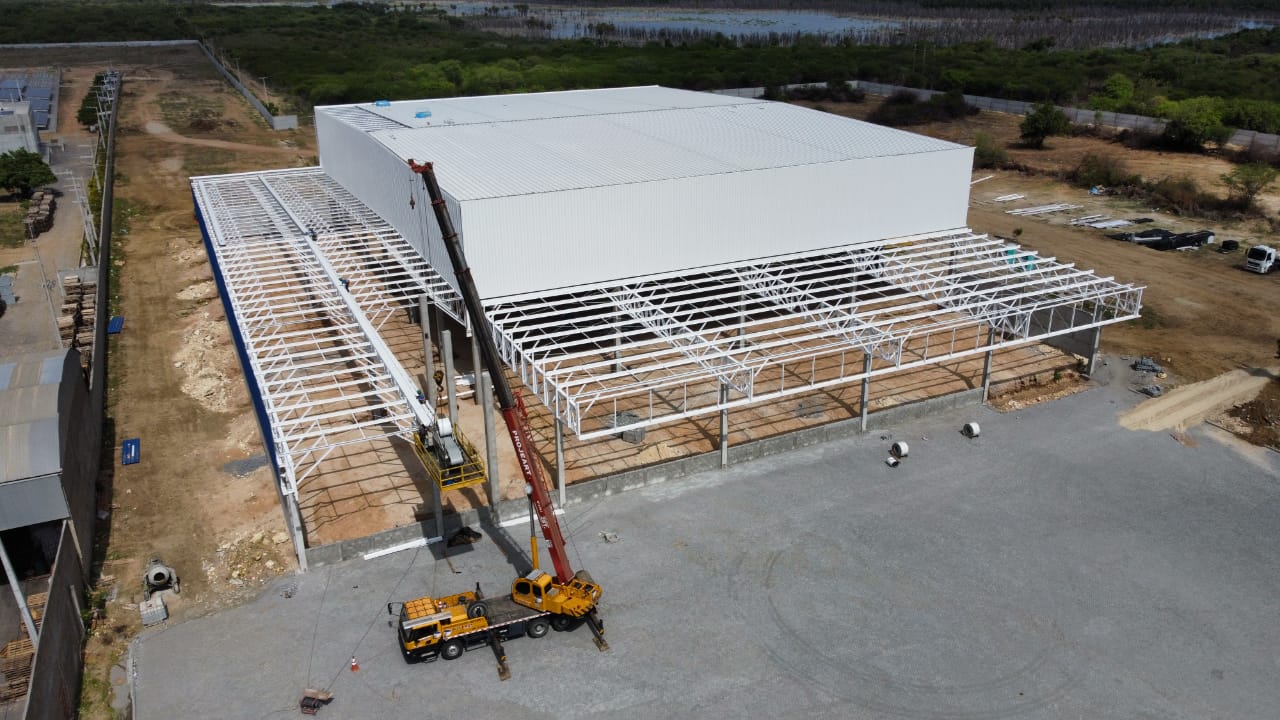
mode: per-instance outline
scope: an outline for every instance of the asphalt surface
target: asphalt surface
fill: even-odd
[[[188,717],[269,718],[296,716],[304,687],[329,687],[336,696],[319,717],[342,718],[1100,718],[1275,718],[1280,691],[1280,455],[1241,444],[1215,428],[1201,425],[1184,445],[1168,434],[1124,431],[1115,416],[1141,399],[1118,380],[1074,396],[1006,415],[975,407],[884,430],[568,508],[572,559],[601,581],[610,652],[597,652],[586,629],[506,643],[513,679],[501,683],[488,649],[475,649],[456,661],[406,665],[397,649],[384,604],[417,596],[458,592],[478,581],[491,593],[503,592],[513,575],[501,545],[490,537],[439,562],[430,548],[347,563],[280,580],[249,604],[142,636],[134,651],[135,718],[148,720]],[[892,440],[908,441],[911,453],[897,469],[883,463]],[[976,419],[983,428],[979,439],[963,438],[960,425]],[[527,547],[527,531],[514,527],[509,541]]]

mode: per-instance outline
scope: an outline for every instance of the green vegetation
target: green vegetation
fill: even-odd
[[[884,103],[868,116],[869,121],[893,127],[901,127],[932,122],[947,121],[977,113],[977,109],[967,105],[962,94],[956,90],[934,95],[927,100],[921,101],[915,92],[903,90],[893,94]]]
[[[1280,171],[1271,165],[1260,163],[1252,163],[1235,167],[1231,172],[1221,175],[1221,181],[1228,188],[1230,199],[1244,209],[1249,209],[1253,207],[1257,195],[1271,187],[1280,175]]]
[[[97,93],[104,81],[104,73],[97,73],[94,78],[89,89],[86,93],[77,112],[77,120],[83,127],[89,128],[98,124],[98,112]]]
[[[23,215],[11,208],[1,208],[0,213],[0,247],[21,247],[25,240],[24,230],[22,220]]]
[[[759,86],[856,78],[1014,99],[1085,105],[1093,96],[1099,109],[1154,110],[1161,99],[1179,102],[1198,97],[1222,98],[1223,123],[1251,128],[1280,121],[1280,29],[1256,30],[1142,50],[1104,48],[1080,51],[1044,49],[1007,50],[985,41],[929,49],[927,63],[920,62],[918,46],[825,45],[817,39],[801,39],[791,46],[739,46],[725,37],[700,40],[678,49],[661,42],[633,45],[597,40],[556,41],[508,37],[467,30],[462,20],[430,9],[382,4],[319,6],[218,6],[200,3],[22,3],[0,0],[8,20],[0,28],[0,43],[50,41],[205,38],[251,75],[271,76],[271,85],[292,94],[300,105],[342,102],[644,84],[700,89]]]
[[[56,182],[57,178],[49,167],[37,153],[21,148],[0,155],[0,189],[6,189],[22,198],[28,197],[36,187]]]
[[[974,169],[981,169],[999,167],[1008,162],[1008,155],[1004,146],[991,134],[984,132],[977,132],[974,137]]]
[[[1023,144],[1028,147],[1036,149],[1043,148],[1045,140],[1049,137],[1066,134],[1070,131],[1070,123],[1064,112],[1050,103],[1038,103],[1026,116],[1020,125],[1020,137]]]

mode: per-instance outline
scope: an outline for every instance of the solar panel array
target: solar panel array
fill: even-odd
[[[49,130],[54,106],[57,100],[59,81],[59,73],[52,71],[0,72],[0,102],[29,102],[34,116],[37,128],[41,130]]]

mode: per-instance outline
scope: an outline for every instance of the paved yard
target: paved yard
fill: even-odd
[[[319,716],[333,718],[949,718],[1273,718],[1280,694],[1280,455],[1241,445],[1211,426],[1194,429],[1185,445],[1166,434],[1123,430],[1115,416],[1139,400],[1119,380],[1066,399],[1003,416],[977,407],[862,436],[569,508],[572,559],[602,582],[610,652],[598,653],[585,630],[507,643],[513,679],[499,682],[491,655],[483,647],[454,662],[405,665],[383,611],[386,601],[461,591],[477,581],[494,594],[513,576],[501,546],[489,537],[441,562],[426,548],[281,579],[253,603],[143,636],[134,650],[137,719],[188,717],[269,718],[298,716],[297,700],[306,686],[329,686],[337,697]],[[911,455],[895,470],[882,463],[891,439],[910,442]],[[957,430],[970,419],[982,423],[982,437],[967,441]],[[514,526],[509,541],[527,547],[524,528]],[[354,653],[360,672],[347,669]]]

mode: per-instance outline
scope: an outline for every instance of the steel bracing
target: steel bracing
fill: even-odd
[[[424,293],[455,319],[463,317],[460,298],[398,233],[317,168],[192,178],[193,189],[244,355],[268,420],[283,494],[293,497],[335,447],[395,436],[409,439],[422,421],[422,411],[415,403],[415,386],[378,333],[394,315],[409,313]]]
[[[591,439],[1007,348],[1138,317],[1143,288],[1099,276],[1007,242],[963,228],[485,300],[488,327],[509,367],[578,438]],[[454,319],[464,320],[459,296],[398,233],[317,168],[194,178],[194,188],[248,362],[267,414],[285,493],[294,495],[332,447],[413,432],[415,419],[404,373],[378,334],[388,318],[409,309],[424,292]]]
[[[487,300],[490,324],[506,361],[557,416],[582,439],[613,435],[624,429],[649,426],[1027,343],[1138,317],[1143,289],[1040,256],[1035,252],[964,228],[587,286]],[[873,357],[869,374],[863,365],[868,354]]]

